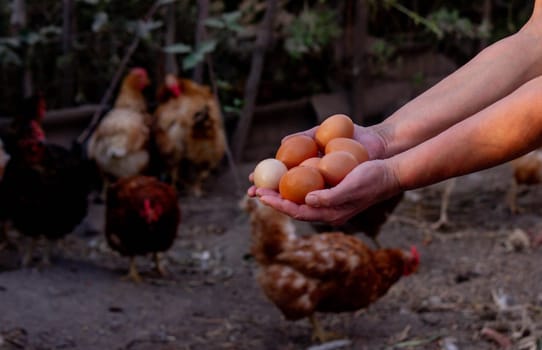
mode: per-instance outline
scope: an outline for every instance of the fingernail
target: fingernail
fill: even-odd
[[[315,195],[308,195],[305,200],[306,204],[313,207],[320,207],[320,201],[319,201],[317,196]]]

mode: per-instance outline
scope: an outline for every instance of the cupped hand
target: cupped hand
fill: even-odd
[[[353,138],[362,144],[366,149],[371,160],[359,165],[338,185],[333,188],[309,193],[306,199],[307,204],[298,205],[290,201],[282,199],[277,191],[262,188],[258,188],[253,185],[247,190],[247,195],[253,197],[258,196],[265,203],[278,210],[299,220],[312,221],[322,221],[334,224],[341,224],[364,209],[399,192],[400,186],[391,168],[383,161],[375,161],[384,157],[386,153],[386,141],[377,128],[355,125]],[[304,135],[314,138],[318,126],[310,129],[283,137],[282,142],[293,136]],[[253,184],[253,173],[248,176],[250,181]]]
[[[249,194],[260,197],[261,201],[279,211],[299,220],[310,221],[321,221],[336,225],[342,224],[356,214],[367,208],[400,192],[400,185],[396,178],[393,170],[385,160],[375,160],[365,162],[359,165],[346,176],[343,181],[333,188],[311,192],[306,197],[306,204],[299,205],[287,200],[282,199],[277,192],[269,189],[250,187]]]

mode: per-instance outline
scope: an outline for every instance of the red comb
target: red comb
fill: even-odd
[[[147,76],[147,70],[141,67],[136,67],[131,69],[131,73],[139,75],[142,75]]]
[[[31,124],[31,129],[32,135],[36,140],[40,141],[44,141],[45,139],[45,134],[42,128],[38,122],[34,120],[32,120],[30,126]]]
[[[417,265],[420,261],[420,255],[416,247],[417,246],[411,246],[411,250],[410,251],[412,255],[413,259]]]
[[[145,200],[144,198],[144,208],[146,212],[147,210],[147,212],[151,210],[151,208],[152,210],[150,201],[147,197]]]
[[[168,74],[165,80],[165,84],[167,88],[171,93],[174,97],[179,97],[182,92],[182,90],[178,80],[174,75],[170,74]]]

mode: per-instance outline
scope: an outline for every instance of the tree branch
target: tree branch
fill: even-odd
[[[74,56],[72,51],[74,31],[74,0],[63,0],[63,15],[62,38],[62,52],[64,60],[62,83],[62,96],[61,100],[63,105],[70,105],[73,101],[74,83],[75,81],[74,76],[75,72],[74,67]]]
[[[246,137],[250,127],[254,110],[258,90],[265,59],[265,53],[271,42],[274,19],[278,8],[278,0],[267,0],[267,8],[258,33],[252,58],[250,71],[245,89],[244,102],[245,104],[236,130],[234,135],[233,154],[235,160],[240,161],[241,159],[246,140]]]
[[[111,98],[115,89],[121,78],[128,62],[138,46],[141,39],[140,33],[137,32],[131,44],[128,48],[106,92],[101,101],[98,109],[93,116],[89,126],[87,127],[77,139],[77,143],[82,144],[86,142],[100,121],[103,110]],[[163,0],[157,0],[150,8],[145,16],[144,15],[143,21],[149,20],[156,12],[162,4]]]

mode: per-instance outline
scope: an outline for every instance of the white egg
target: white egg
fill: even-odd
[[[266,188],[276,190],[278,189],[280,180],[283,175],[287,172],[287,168],[284,163],[276,159],[272,158],[268,158],[259,162],[254,171],[254,183],[256,187],[261,188]]]

